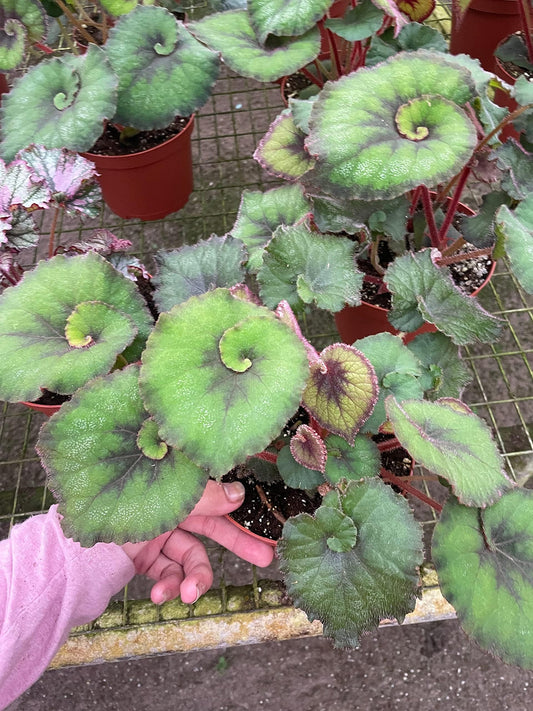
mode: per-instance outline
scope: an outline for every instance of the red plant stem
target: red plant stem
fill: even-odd
[[[439,248],[440,244],[438,231],[435,220],[429,189],[425,186],[420,186],[420,193],[427,223],[430,235],[430,238],[432,246]]]
[[[442,258],[448,257],[452,255],[457,251],[463,247],[466,243],[465,239],[460,235],[449,247],[442,251]]]
[[[59,215],[60,208],[56,207],[54,213],[50,230],[49,241],[48,253],[48,257],[51,258],[54,256],[54,252],[55,232]]]
[[[417,205],[421,198],[421,188],[417,187],[412,191],[411,204],[409,210],[409,217],[413,216],[416,210]]]
[[[406,481],[404,481],[405,477],[397,477],[388,470],[382,468],[379,473],[383,479],[403,490],[404,492],[412,495],[416,498],[432,507],[439,514],[442,510],[443,506],[426,495],[418,489],[410,484]]]
[[[490,255],[492,252],[492,246],[486,248],[470,251],[466,253],[457,255],[444,256],[438,259],[438,264],[442,266],[448,266],[454,263],[462,261],[466,259],[475,259],[482,256]]]
[[[505,126],[515,120],[519,116],[526,111],[531,110],[533,104],[530,103],[522,106],[510,113],[489,133],[479,142],[475,149],[474,154],[483,148],[493,137],[501,132]]]
[[[35,42],[35,47],[40,50],[47,54],[53,54],[54,50],[49,47],[46,45],[39,42]]]
[[[272,514],[282,525],[286,523],[287,519],[276,509],[268,499],[262,487],[257,483],[255,487],[262,502],[268,509]]]
[[[527,0],[519,0],[518,4],[524,38],[528,51],[528,57],[530,62],[533,62],[533,40],[530,31],[530,11],[528,6],[527,8]]]
[[[253,455],[255,457],[271,463],[276,463],[277,459],[277,455],[273,453],[263,451]]]
[[[393,437],[389,439],[378,443],[377,442],[377,446],[380,453],[394,450],[402,447],[401,443],[400,443],[396,437]]]
[[[453,195],[447,207],[445,218],[438,234],[439,247],[445,245],[447,233],[455,215],[458,204],[463,190],[471,170],[470,163],[468,163],[462,170],[456,187]]]
[[[359,41],[355,41],[353,46],[349,60],[346,69],[347,74],[357,68],[360,60],[360,54],[361,44]]]
[[[325,33],[327,37],[330,49],[330,52],[333,57],[336,74],[335,78],[339,78],[343,73],[343,69],[334,35],[329,29],[325,27],[323,20],[320,20],[318,24],[322,32],[326,32]]]
[[[316,85],[320,88],[323,88],[324,84],[323,82],[305,67],[303,67],[300,71],[303,75],[307,77],[312,83]]]

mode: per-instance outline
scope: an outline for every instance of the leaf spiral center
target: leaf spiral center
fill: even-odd
[[[395,116],[395,122],[399,134],[408,140],[413,141],[421,141],[425,139],[429,136],[429,127],[427,126],[429,115],[432,106],[430,97],[419,97],[399,106]]]

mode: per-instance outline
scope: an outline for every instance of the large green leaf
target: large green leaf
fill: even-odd
[[[158,275],[152,280],[156,287],[154,298],[160,311],[168,311],[175,305],[186,301],[189,297],[202,294],[217,287],[230,287],[244,281],[245,273],[243,265],[247,256],[242,242],[229,237],[219,237],[214,235],[207,240],[203,240],[193,245],[187,245],[175,251],[157,253],[155,259],[158,266]]]
[[[400,621],[414,608],[419,581],[417,568],[422,562],[422,533],[405,500],[378,479],[357,483],[351,482],[340,497],[334,492],[328,495],[313,517],[306,513],[289,519],[283,528],[283,538],[277,545],[288,591],[296,606],[302,608],[310,619],[320,618],[324,626],[324,635],[331,637],[337,647],[358,646],[361,634],[376,628],[382,618],[394,617]]]
[[[383,22],[384,16],[383,11],[377,7],[369,0],[363,0],[363,2],[358,2],[357,6],[345,13],[344,17],[327,19],[324,25],[335,34],[351,42],[358,42],[373,37],[381,27]]]
[[[295,123],[290,110],[284,110],[273,122],[265,135],[261,140],[253,156],[266,171],[275,176],[290,180],[298,179],[313,167],[314,161],[305,150],[304,144],[305,134]]]
[[[151,327],[152,319],[133,282],[119,273],[104,259],[92,251],[82,256],[68,257],[59,255],[48,261],[41,261],[34,270],[27,272],[19,284],[4,291],[0,298],[0,397],[6,401],[35,400],[41,395],[41,388],[64,394],[72,393],[94,376],[107,373],[113,365],[118,354],[124,352],[125,357],[131,360],[138,358]]]
[[[46,12],[39,0],[0,0],[0,72],[16,69],[24,62],[29,44],[40,41],[45,38],[47,26]]]
[[[505,240],[505,249],[510,260],[513,272],[522,286],[528,293],[533,294],[533,195],[529,195],[525,200],[518,205],[514,211],[509,210],[507,206],[503,205],[496,214],[496,229],[499,236]]]
[[[105,46],[106,54],[113,69],[119,79],[116,116],[117,122],[143,130],[164,128],[172,122],[176,115],[188,116],[205,104],[218,77],[219,63],[217,55],[197,41],[170,12],[160,7],[139,5],[130,13],[122,17],[111,30]]]
[[[533,491],[515,489],[504,494],[499,501],[484,510],[468,508],[460,504],[452,497],[447,503],[435,528],[432,545],[432,557],[436,567],[442,593],[455,609],[460,622],[467,633],[483,648],[498,656],[507,663],[533,669],[533,531]]]
[[[510,488],[511,482],[505,475],[503,461],[488,427],[483,420],[472,413],[452,406],[445,401],[437,402],[405,400],[399,404],[391,395],[386,401],[386,410],[396,436],[403,446],[418,463],[445,479],[450,483],[455,494],[465,505],[485,507],[499,498],[504,491]]]
[[[244,243],[248,249],[249,257],[247,264],[247,269],[253,272],[258,270],[262,263],[263,249],[272,237],[274,232],[279,225],[292,225],[301,220],[310,212],[311,208],[300,185],[285,185],[264,192],[244,190],[235,223],[231,230],[231,235]]]
[[[473,80],[468,70],[447,60],[445,56],[421,50],[417,52],[401,53],[371,68],[364,68],[326,85],[314,105],[311,120],[311,131],[305,143],[309,151],[318,160],[310,180],[333,196],[340,194],[365,200],[390,199],[422,184],[433,186],[446,181],[458,172],[470,159],[477,141],[475,127],[461,107],[474,96]]]
[[[305,348],[294,332],[266,309],[233,297],[228,290],[216,289],[174,307],[170,312],[161,315],[143,353],[141,375],[141,391],[147,407],[160,426],[160,433],[166,441],[180,448],[196,463],[209,469],[214,476],[221,476],[247,457],[264,449],[296,410],[309,372]]]
[[[285,37],[270,39],[264,45],[257,39],[248,14],[245,10],[235,10],[208,16],[197,22],[190,23],[188,27],[195,36],[216,52],[220,52],[225,64],[242,76],[266,82],[276,80],[284,76],[294,73],[317,57],[320,50],[320,35],[317,28],[312,28],[299,38]]]
[[[104,119],[111,119],[115,113],[117,79],[105,57],[104,52],[93,43],[84,55],[67,54],[43,61],[30,69],[15,82],[10,92],[2,99],[0,129],[2,139],[0,147],[3,157],[10,161],[18,151],[33,143],[41,144],[49,148],[65,148],[75,151],[88,151],[102,132]]]
[[[425,321],[435,324],[438,329],[447,335],[458,345],[463,345],[477,341],[492,342],[498,338],[502,327],[502,322],[484,310],[475,298],[471,298],[459,290],[454,284],[448,271],[435,265],[434,258],[439,254],[434,250],[426,249],[416,253],[409,253],[397,258],[387,271],[385,278],[387,285],[393,296],[389,319],[393,326],[401,331],[411,332],[422,326]]]
[[[171,530],[187,516],[200,498],[207,480],[207,473],[188,460],[181,452],[166,445],[158,436],[157,428],[143,407],[138,388],[139,366],[132,366],[107,376],[94,379],[77,393],[41,430],[37,448],[49,477],[49,486],[59,501],[59,511],[63,516],[62,525],[67,536],[72,536],[84,546],[90,546],[99,541],[113,541],[120,544],[129,541],[149,540],[166,531]]]
[[[420,333],[406,347],[415,355],[423,369],[422,383],[426,397],[433,399],[446,397],[459,398],[464,388],[472,379],[471,371],[460,358],[458,349],[448,337],[441,333]]]
[[[323,428],[346,439],[350,444],[354,443],[355,436],[372,411],[377,400],[378,390],[377,378],[371,364],[361,352],[350,346],[343,344],[334,344],[324,349],[317,360],[311,364],[311,373],[302,400],[303,405]]]
[[[266,305],[273,308],[282,300],[288,301],[292,308],[300,310],[307,304],[314,304],[318,307],[335,312],[340,310],[347,304],[352,306],[360,304],[360,292],[363,276],[356,268],[354,259],[355,243],[347,238],[339,236],[323,235],[312,231],[304,224],[287,227],[279,227],[264,252],[263,264],[258,273],[261,297]]]
[[[269,34],[280,36],[288,36],[301,35],[311,28],[324,16],[334,0],[248,0],[248,7],[251,23],[261,44],[264,44]]]

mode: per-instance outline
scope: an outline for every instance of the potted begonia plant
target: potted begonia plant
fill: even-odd
[[[278,547],[288,592],[310,617],[322,619],[325,633],[339,646],[357,645],[360,635],[388,617],[402,618],[413,609],[420,590],[422,534],[405,497],[386,484],[384,478],[397,485],[403,477],[380,475],[378,450],[369,435],[385,427],[417,459],[445,481],[452,491],[437,528],[434,558],[439,561],[448,595],[455,597],[465,625],[480,642],[510,662],[533,665],[531,633],[517,634],[516,608],[531,610],[532,584],[517,563],[527,554],[531,534],[531,497],[507,478],[488,427],[458,399],[465,376],[452,341],[440,333],[424,334],[407,346],[397,337],[383,333],[352,346],[336,342],[319,351],[305,337],[289,304],[283,297],[270,309],[245,274],[249,255],[240,239],[216,237],[158,257],[153,300],[160,314],[155,325],[134,284],[97,254],[58,256],[40,263],[0,297],[0,396],[11,401],[32,396],[44,385],[73,395],[42,427],[37,448],[63,515],[63,530],[87,546],[99,541],[144,540],[173,527],[192,510],[209,476],[219,480],[232,470],[252,467],[260,476],[276,476],[319,497],[315,511],[288,516]],[[508,591],[495,624],[492,607],[481,609],[472,623],[472,602],[502,586]],[[314,288],[334,309],[339,296],[327,273],[324,280],[299,280],[302,293]],[[483,566],[484,577],[464,584],[464,563]],[[466,525],[471,534],[461,543]],[[509,507],[521,513],[509,517]]]
[[[368,326],[370,315],[353,314],[365,331],[344,330],[346,342],[384,330],[415,332],[427,321],[462,345],[473,340],[491,341],[499,330],[496,321],[482,310],[477,301],[462,294],[451,280],[448,267],[482,258],[486,268],[473,267],[487,276],[493,259],[505,251],[527,291],[533,289],[529,217],[513,235],[498,228],[500,217],[509,213],[522,221],[529,211],[531,188],[530,153],[514,140],[502,145],[496,136],[509,121],[522,122],[527,131],[533,107],[530,85],[522,80],[511,90],[520,107],[512,114],[494,105],[487,96],[487,88],[498,81],[467,56],[456,57],[433,51],[399,52],[383,62],[327,83],[314,100],[294,102],[276,119],[254,153],[264,169],[293,183],[292,189],[298,193],[301,214],[312,214],[312,225],[306,230],[314,241],[311,230],[351,236],[360,262],[368,266],[365,281],[376,294],[392,293],[392,311],[382,314],[376,326]],[[275,193],[276,208],[267,224],[258,222],[251,232],[247,205],[260,210],[261,195],[245,196],[232,234],[252,246],[254,265],[260,282],[264,271],[271,270],[301,299],[307,299],[299,265],[291,256],[291,242],[301,242],[309,236],[290,239],[283,216],[284,192]],[[487,183],[482,205],[475,216],[456,216],[468,177],[473,174]],[[346,310],[337,320],[343,335],[343,318],[352,314]],[[323,250],[323,265],[332,263],[327,249]],[[347,307],[354,306],[359,294],[346,300]]]
[[[194,112],[206,102],[218,75],[219,61],[216,55],[192,37],[183,24],[164,8],[152,6],[137,6],[134,10],[118,19],[102,49],[92,43],[84,55],[69,53],[40,62],[17,80],[2,105],[0,150],[5,160],[11,160],[20,149],[35,141],[49,147],[63,147],[82,152],[95,163],[106,203],[121,216],[157,219],[184,206],[192,189],[192,167],[190,141]],[[124,156],[100,156],[114,136]],[[146,132],[159,131],[164,142],[154,147],[147,140]],[[136,179],[140,170],[143,174],[141,184]]]

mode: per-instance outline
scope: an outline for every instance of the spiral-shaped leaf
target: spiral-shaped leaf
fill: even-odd
[[[166,442],[178,447],[197,464],[210,470],[213,475],[220,476],[247,457],[264,449],[279,432],[284,424],[297,409],[308,373],[305,348],[293,331],[266,309],[233,297],[226,289],[216,289],[176,306],[169,312],[161,315],[143,353],[141,375],[141,391],[147,408],[159,425],[159,431]]]
[[[197,22],[190,23],[189,28],[194,35],[212,49],[220,53],[226,65],[241,75],[261,81],[274,81],[284,76],[294,73],[317,57],[320,50],[320,34],[315,26],[300,37],[282,37],[272,42],[263,44],[258,39],[251,24],[248,13],[244,10],[235,10],[208,16]]]
[[[91,45],[85,55],[70,54],[44,61],[33,67],[14,84],[11,90],[2,100],[0,129],[2,138],[0,148],[5,160],[11,160],[19,150],[35,142],[50,148],[65,148],[76,151],[88,151],[102,132],[104,119],[113,117],[115,112],[117,79],[108,63],[102,50],[95,45]],[[24,121],[19,120],[23,114]]]
[[[106,55],[119,81],[115,121],[142,130],[164,128],[172,122],[176,115],[188,116],[202,106],[210,96],[212,88],[218,76],[219,64],[217,55],[198,42],[170,12],[160,7],[139,5],[130,13],[122,17],[111,30],[105,46]]]
[[[299,0],[248,0],[248,9],[252,24],[260,43],[264,43],[269,34],[280,36],[287,36],[300,35],[310,29],[322,18],[333,3],[333,0],[307,0],[303,3]]]
[[[447,180],[457,173],[471,157],[476,143],[476,129],[462,108],[474,95],[474,83],[469,71],[438,54],[421,50],[417,52],[399,54],[371,68],[365,68],[326,85],[314,105],[311,118],[311,130],[306,142],[309,152],[317,158],[317,164],[309,179],[331,195],[339,194],[362,199],[391,199],[421,184],[432,186]]]
[[[0,5],[0,71],[7,71],[15,69],[24,61],[27,49],[29,44],[43,40],[46,34],[47,24],[46,13],[39,0],[1,0]]]
[[[61,255],[39,263],[35,270],[27,273],[19,284],[4,291],[0,298],[0,397],[6,401],[35,400],[41,395],[41,388],[64,394],[71,394],[91,378],[109,371],[120,353],[131,359],[138,358],[151,326],[151,317],[133,283],[114,269],[107,261],[93,252],[85,255],[67,258]]]
[[[86,547],[98,541],[117,542],[147,540],[173,528],[187,516],[199,499],[208,475],[184,456],[161,440],[155,424],[143,407],[138,388],[139,366],[132,365],[125,369],[94,380],[80,390],[41,429],[37,449],[49,477],[49,486],[59,501],[59,511],[63,516],[62,525],[66,535],[73,537]]]

